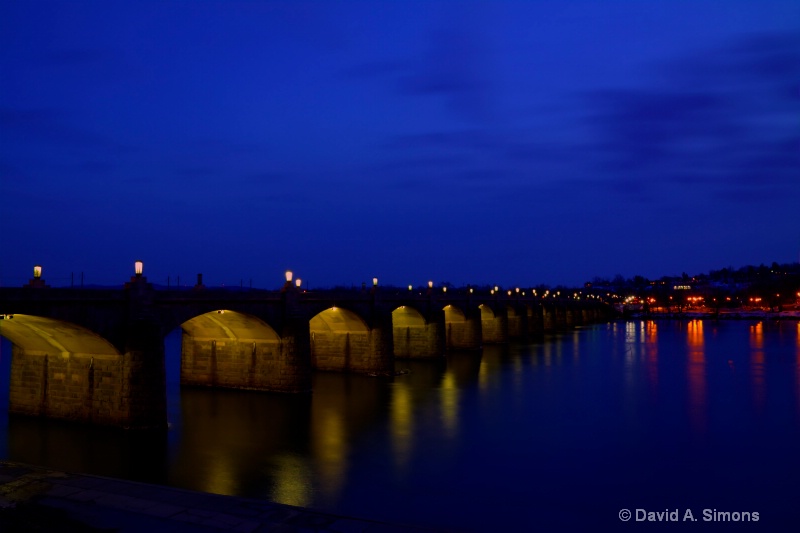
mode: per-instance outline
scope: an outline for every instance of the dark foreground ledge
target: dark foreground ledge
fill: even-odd
[[[440,529],[390,524],[338,516],[265,501],[204,493],[89,475],[67,473],[6,461],[0,461],[0,531],[35,531],[82,532],[86,531],[198,533],[214,531],[269,532],[413,533],[444,531]]]

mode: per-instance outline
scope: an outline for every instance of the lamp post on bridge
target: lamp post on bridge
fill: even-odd
[[[140,291],[143,288],[150,288],[150,284],[147,283],[147,278],[143,274],[143,260],[136,260],[134,263],[134,275],[131,277],[129,282],[125,283],[125,288],[130,288],[135,286],[139,288]]]
[[[33,268],[33,278],[29,280],[29,282],[25,287],[38,288],[44,288],[48,287],[45,282],[41,277],[42,273],[42,265],[35,265]]]

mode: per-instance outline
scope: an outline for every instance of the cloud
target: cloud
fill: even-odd
[[[800,64],[800,39],[783,35],[763,36],[736,42],[709,52],[663,65],[658,88],[630,89],[587,93],[583,102],[591,109],[585,120],[596,133],[594,157],[599,176],[610,190],[626,194],[636,190],[635,182],[658,182],[663,186],[684,187],[688,184],[704,187],[695,191],[728,201],[766,201],[770,194],[755,194],[769,186],[772,198],[800,195],[800,182],[797,178],[800,162],[797,118],[800,114],[800,99],[786,86],[800,87],[796,66]]]
[[[477,33],[463,30],[450,29],[431,32],[427,49],[423,55],[410,64],[410,71],[398,79],[398,89],[401,94],[421,97],[436,96],[443,98],[445,106],[456,118],[473,123],[483,123],[490,119],[493,113],[492,92],[486,57],[486,45],[482,42]]]

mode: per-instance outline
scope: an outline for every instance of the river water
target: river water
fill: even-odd
[[[363,518],[474,531],[622,529],[619,510],[630,509],[633,523],[647,511],[679,511],[679,519],[694,517],[703,531],[732,527],[724,518],[759,516],[744,528],[775,531],[800,524],[800,323],[795,321],[691,321],[663,320],[618,322],[583,328],[528,344],[485,347],[482,351],[453,353],[437,361],[399,361],[397,367],[410,373],[392,378],[320,373],[315,376],[313,395],[287,395],[178,387],[180,334],[167,337],[169,432],[141,434],[7,415],[10,345],[4,340],[0,352],[0,457],[64,470],[118,477],[203,491],[265,499]],[[689,527],[684,521],[667,529]]]

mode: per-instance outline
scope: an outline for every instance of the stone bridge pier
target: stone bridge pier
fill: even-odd
[[[159,319],[149,311],[150,296],[144,287],[131,286],[102,308],[93,310],[70,299],[61,300],[47,306],[34,298],[15,308],[22,313],[3,314],[0,332],[13,343],[8,412],[139,429],[166,429],[166,389],[163,336]]]
[[[447,305],[444,309],[446,329],[446,349],[479,349],[482,345],[483,340],[482,331],[482,323],[483,313],[478,305],[468,305],[462,310],[452,305]]]
[[[309,351],[312,369],[324,371],[342,371],[372,374],[389,374],[394,372],[393,307],[382,304],[373,290],[371,296],[358,301],[347,301],[328,307],[326,303],[311,301],[307,303],[308,310],[303,319],[309,324],[310,347]]]
[[[205,302],[207,311],[184,321],[182,316],[172,322],[179,325],[182,331],[181,354],[181,384],[186,385],[286,392],[308,392],[311,387],[311,369],[309,357],[309,325],[308,320],[293,291],[282,291],[279,300],[271,305],[251,304],[248,313],[221,308],[222,303],[214,300]]]
[[[394,355],[398,358],[418,358],[423,359],[440,357],[445,353],[446,345],[446,329],[445,310],[432,308],[429,301],[427,306],[421,310],[409,305],[401,305],[392,312]]]

